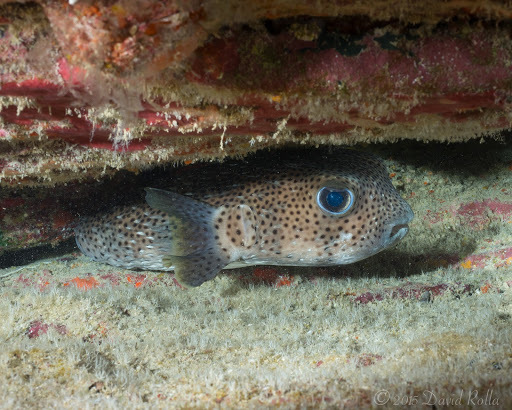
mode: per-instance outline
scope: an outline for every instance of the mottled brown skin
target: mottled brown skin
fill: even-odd
[[[411,208],[399,195],[391,184],[385,166],[375,156],[350,150],[338,150],[331,156],[311,159],[281,158],[279,164],[264,167],[243,162],[221,175],[216,175],[216,183],[212,183],[207,175],[201,175],[182,185],[178,180],[175,189],[187,188],[188,196],[159,190],[148,189],[147,201],[150,205],[119,209],[110,214],[86,221],[76,229],[77,243],[84,253],[96,260],[127,268],[175,270],[180,281],[187,285],[196,286],[213,277],[223,268],[257,264],[321,266],[352,263],[372,255],[394,244],[407,233],[407,223],[414,217]],[[317,192],[324,186],[339,190],[348,189],[355,195],[352,207],[344,215],[332,215],[317,204]]]

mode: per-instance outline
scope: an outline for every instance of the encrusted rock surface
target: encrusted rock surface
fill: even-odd
[[[202,159],[217,159],[292,142],[307,144],[347,144],[404,139],[458,141],[510,129],[512,96],[512,45],[510,38],[512,8],[508,2],[493,1],[479,2],[478,8],[471,1],[427,1],[420,4],[401,0],[377,2],[321,1],[198,1],[66,1],[49,0],[32,3],[0,3],[0,185],[49,185],[112,173],[119,169],[138,170],[163,162],[192,162]]]

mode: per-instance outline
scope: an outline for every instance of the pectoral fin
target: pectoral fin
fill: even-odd
[[[213,247],[213,237],[215,236],[213,222],[214,215],[217,209],[210,205],[182,195],[173,192],[151,188],[146,188],[146,202],[153,208],[164,212],[169,215],[170,228],[172,236],[172,240],[171,249],[169,249],[169,255],[176,256],[184,256]]]
[[[163,262],[168,266],[173,266],[176,278],[180,284],[189,287],[196,287],[209,280],[214,278],[229,262],[226,258],[219,255],[215,249],[208,249],[202,252],[199,252],[185,256],[176,256],[168,255],[163,258]]]
[[[169,227],[171,231],[171,247],[162,259],[164,266],[173,267],[177,279],[181,284],[191,287],[199,286],[204,282],[213,278],[229,263],[229,255],[220,249],[215,239],[217,233],[213,222],[218,209],[214,207],[194,199],[171,192],[158,189],[146,188],[146,201],[151,207],[169,214]]]

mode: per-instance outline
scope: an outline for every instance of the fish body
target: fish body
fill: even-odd
[[[407,202],[401,198],[389,179],[387,169],[380,160],[371,154],[350,150],[337,150],[330,155],[310,158],[306,160],[295,155],[280,157],[278,163],[254,164],[243,162],[236,163],[226,171],[212,176],[204,174],[186,179],[174,181],[173,190],[146,188],[146,204],[115,209],[110,213],[82,221],[75,230],[77,243],[82,252],[94,260],[129,269],[175,271],[178,281],[187,286],[197,286],[217,275],[221,269],[251,265],[326,266],[348,264],[364,259],[393,245],[406,235],[413,213]]]

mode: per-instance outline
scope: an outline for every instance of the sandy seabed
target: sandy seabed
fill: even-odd
[[[256,408],[277,406],[284,408],[397,407],[455,406],[481,408],[506,408],[512,406],[512,256],[511,144],[490,143],[480,146],[444,146],[440,148],[406,145],[408,161],[398,161],[389,146],[376,149],[386,161],[395,184],[417,214],[408,236],[397,247],[354,265],[330,269],[262,268],[226,271],[213,281],[193,290],[183,290],[168,273],[127,271],[89,261],[77,251],[24,265],[0,270],[0,342],[0,408]]]

